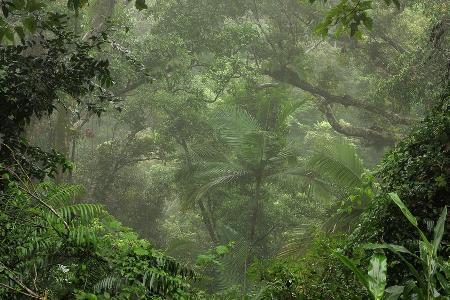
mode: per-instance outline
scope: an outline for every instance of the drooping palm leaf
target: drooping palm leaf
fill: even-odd
[[[237,107],[224,107],[219,109],[215,116],[214,121],[220,135],[233,153],[234,152],[238,157],[238,158],[248,163],[256,163],[263,159],[264,153],[264,149],[266,145],[267,139],[269,133],[263,130],[258,121],[247,112]]]
[[[361,176],[364,171],[364,166],[356,151],[355,147],[343,139],[339,139],[338,141],[315,151],[308,163],[309,169],[322,178],[328,180],[329,182],[348,190],[360,185],[361,183]]]
[[[280,257],[294,257],[299,256],[305,253],[305,252],[314,240],[312,227],[306,224],[303,226],[297,227],[290,230],[286,234],[286,238],[287,242],[282,246],[277,255]]]
[[[233,241],[234,245],[229,253],[219,259],[223,267],[219,271],[217,275],[217,289],[222,290],[234,285],[243,285],[243,283],[246,279],[246,271],[248,267],[248,256],[250,248],[250,244],[245,238],[232,228],[228,226],[220,226],[218,230],[223,238],[228,241]]]

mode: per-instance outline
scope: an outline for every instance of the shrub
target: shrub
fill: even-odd
[[[438,219],[440,213],[450,198],[450,99],[446,98],[442,105],[426,118],[411,135],[385,156],[377,171],[377,176],[380,181],[380,191],[368,209],[363,215],[357,228],[350,236],[350,241],[346,248],[350,250],[365,242],[383,242],[402,245],[417,253],[418,249],[415,229],[402,215],[402,211],[388,199],[387,193],[394,190],[417,218],[420,227],[425,229],[426,238],[431,238],[434,221]],[[391,284],[399,283],[407,275],[405,266],[395,260],[391,263],[397,265],[389,268]],[[442,240],[441,255],[447,258],[450,254],[449,231],[446,230]]]
[[[305,256],[299,259],[290,259],[286,260],[278,259],[266,262],[258,262],[252,266],[249,272],[252,277],[264,284],[262,289],[257,294],[257,299],[346,299],[363,298],[367,296],[366,292],[358,283],[351,272],[341,265],[339,261],[333,254],[335,250],[343,246],[347,241],[341,236],[330,236],[319,234],[315,238],[311,247]]]

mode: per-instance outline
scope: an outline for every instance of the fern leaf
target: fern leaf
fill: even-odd
[[[40,188],[46,191],[45,197],[43,200],[50,205],[58,207],[63,206],[68,204],[70,200],[72,200],[77,197],[81,196],[85,191],[82,185],[54,185],[56,184],[46,182],[46,183],[40,185],[39,189]]]
[[[114,292],[119,290],[123,283],[123,279],[122,281],[119,277],[113,276],[109,276],[102,279],[95,284],[93,288],[95,292],[100,293],[104,291],[107,291]]]
[[[72,221],[76,218],[82,223],[86,223],[90,222],[93,218],[97,217],[104,213],[103,205],[93,204],[82,204],[77,204],[63,207],[57,210],[57,211],[63,218],[68,223]]]

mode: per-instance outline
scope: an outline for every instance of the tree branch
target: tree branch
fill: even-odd
[[[29,288],[19,280],[15,275],[14,277],[14,272],[10,269],[4,264],[0,262],[0,266],[1,266],[9,272],[6,274],[9,278],[17,284],[28,293],[25,293],[21,291],[4,284],[0,284],[3,286],[10,289],[15,290],[15,291],[36,299],[47,299],[42,297],[36,292],[35,292]]]
[[[335,131],[350,137],[359,137],[378,144],[387,145],[393,145],[395,141],[395,137],[390,134],[374,130],[374,129],[345,125],[340,123],[336,118],[332,110],[331,105],[327,103],[323,103],[320,107],[326,118],[329,123]]]
[[[128,93],[136,89],[146,83],[152,81],[152,79],[148,78],[145,76],[146,77],[142,77],[138,80],[130,84],[129,84],[119,91],[118,91],[115,93],[114,93],[116,97],[119,97],[124,96]]]
[[[267,82],[269,83],[263,83],[256,85],[256,89],[263,89],[275,87],[279,86],[279,84],[277,83]]]
[[[326,90],[319,88],[300,78],[297,73],[287,68],[273,72],[272,71],[266,72],[266,74],[279,81],[287,83],[299,88],[316,96],[319,96],[325,99],[328,104],[337,103],[346,106],[358,107],[381,116],[396,124],[405,125],[409,125],[418,120],[397,114],[392,112],[386,111],[381,107],[362,100],[356,99],[349,95],[345,95],[341,96],[332,94]]]

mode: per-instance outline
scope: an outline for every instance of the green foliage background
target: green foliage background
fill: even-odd
[[[450,30],[448,1],[382,1],[214,0],[152,1],[0,0],[0,299],[368,299],[407,299],[419,284],[411,269],[421,270],[426,252],[417,239],[417,233],[388,195],[394,191],[417,218],[419,227],[430,241],[438,219],[449,198],[450,161],[449,60]],[[438,275],[427,278],[427,299],[448,297],[448,260],[450,248],[447,218],[440,248],[432,257],[439,269],[439,285],[435,282]],[[406,261],[381,246],[366,247],[366,243],[392,243],[410,249],[416,258]],[[384,287],[404,288],[396,297]]]

